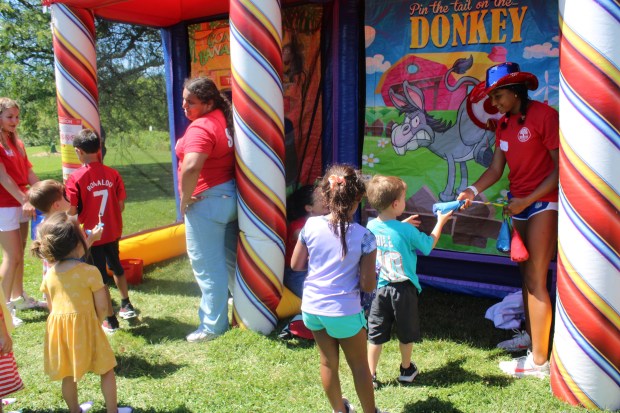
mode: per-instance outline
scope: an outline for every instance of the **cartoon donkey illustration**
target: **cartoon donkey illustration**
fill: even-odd
[[[493,154],[492,149],[495,142],[495,137],[494,133],[478,126],[469,117],[467,107],[470,103],[466,97],[460,105],[454,124],[441,120],[436,119],[425,110],[424,96],[422,90],[404,80],[402,95],[390,88],[389,95],[391,100],[394,105],[405,117],[402,124],[398,124],[393,128],[391,138],[393,148],[398,155],[404,155],[408,151],[412,151],[422,147],[428,148],[432,153],[446,160],[448,167],[447,182],[445,188],[438,196],[441,201],[455,200],[457,194],[464,190],[468,185],[468,170],[466,162],[473,159],[478,163],[486,167],[490,165]],[[443,80],[447,89],[452,93],[465,83],[476,85],[481,82],[474,78],[469,76],[464,76],[452,87],[447,80],[452,72],[463,74],[473,65],[473,59],[470,55],[469,59],[458,59],[444,75]],[[459,185],[455,188],[457,163],[459,165],[461,178]]]

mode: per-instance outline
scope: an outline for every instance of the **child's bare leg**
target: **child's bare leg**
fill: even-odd
[[[368,362],[371,374],[371,375],[376,374],[378,362],[382,351],[382,344],[377,345],[377,344],[368,343]]]
[[[114,316],[113,304],[112,304],[110,291],[108,286],[106,284],[105,286],[105,290],[108,302],[108,309],[107,316],[110,317]]]
[[[366,342],[367,338],[366,329],[362,328],[355,336],[345,339],[340,339],[339,341],[345,355],[348,364],[352,372],[356,391],[364,413],[375,413],[375,406],[374,391],[368,361]]]
[[[13,282],[12,284],[11,295],[6,297],[8,299],[16,299],[23,295],[24,261],[23,256],[26,246],[27,239],[29,226],[27,222],[20,224],[20,229],[22,257],[14,274]]]
[[[0,277],[2,280],[2,286],[7,302],[11,297],[12,289],[15,275],[21,263],[23,267],[23,251],[21,237],[19,230],[0,232],[0,245],[2,249],[2,263],[0,266]]]
[[[126,278],[124,275],[120,276],[114,275],[113,277],[116,285],[121,297],[121,299],[127,299],[129,296],[128,291],[128,287],[127,283]]]
[[[339,377],[339,345],[337,340],[328,335],[325,329],[312,332],[320,352],[320,373],[323,387],[327,397],[333,410],[337,412],[345,412],[345,407],[342,398],[342,394]]]
[[[403,368],[407,368],[410,366],[412,353],[413,343],[404,344],[404,343],[399,342],[399,347],[401,355],[401,365]]]
[[[78,398],[77,384],[72,376],[62,378],[62,394],[65,401],[69,409],[70,413],[80,413],[81,410],[79,405]]]
[[[113,369],[112,369],[102,375],[101,376],[101,387],[104,398],[107,413],[118,413],[117,398],[117,388],[115,378],[115,374]]]

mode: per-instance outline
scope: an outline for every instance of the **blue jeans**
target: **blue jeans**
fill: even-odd
[[[203,199],[189,206],[185,214],[187,252],[198,285],[202,295],[198,313],[200,322],[198,329],[216,335],[223,334],[228,328],[228,290],[232,292],[234,284],[236,263],[236,248],[238,231],[237,214],[237,197],[235,181],[231,181],[218,185],[199,194]]]

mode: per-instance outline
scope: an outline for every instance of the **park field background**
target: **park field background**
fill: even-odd
[[[109,337],[118,361],[116,369],[119,405],[132,405],[136,412],[162,413],[209,412],[219,413],[248,412],[329,412],[330,408],[321,386],[319,375],[319,356],[313,342],[300,340],[282,341],[276,337],[284,322],[269,337],[235,327],[213,342],[187,343],[184,336],[196,327],[199,295],[187,258],[182,256],[145,267],[143,283],[130,288],[130,296],[140,315],[131,323],[121,320],[122,330]],[[421,372],[412,385],[402,385],[397,382],[399,359],[398,343],[393,340],[386,344],[379,364],[378,377],[382,385],[376,392],[377,406],[392,413],[405,412],[583,412],[587,410],[566,404],[553,397],[548,380],[508,378],[497,367],[498,361],[510,359],[509,355],[495,348],[496,342],[511,337],[511,332],[495,329],[490,321],[484,319],[484,312],[495,300],[446,293],[427,288],[420,297],[420,306],[423,340],[414,346],[413,357]],[[120,171],[127,186],[128,197],[124,214],[125,234],[172,223],[176,217],[169,145],[166,133],[146,133],[130,137],[109,137],[106,163]],[[14,349],[20,373],[27,388],[13,395],[18,401],[5,410],[20,410],[25,413],[66,412],[59,382],[50,382],[43,372],[43,346],[46,312],[38,309],[18,313],[25,323],[13,332]],[[38,177],[60,179],[60,155],[49,154],[49,147],[27,148]],[[78,384],[81,401],[94,400],[95,404],[91,412],[100,413],[105,411],[97,375],[88,374]],[[41,263],[27,254],[25,273],[25,289],[31,295],[40,297]],[[359,407],[349,369],[341,357],[341,378],[344,394]],[[112,296],[117,306],[119,301],[117,290],[112,289]]]

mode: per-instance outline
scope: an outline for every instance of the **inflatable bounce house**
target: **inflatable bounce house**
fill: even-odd
[[[100,131],[94,17],[160,28],[164,48],[171,147],[188,126],[181,107],[183,79],[202,74],[212,77],[223,91],[230,91],[234,107],[237,187],[240,195],[237,281],[234,292],[234,317],[237,324],[268,335],[279,320],[296,311],[300,300],[282,286],[286,229],[285,196],[296,186],[314,182],[329,163],[344,162],[360,166],[367,175],[378,173],[401,176],[408,184],[407,214],[420,214],[423,228],[433,223],[432,204],[452,200],[488,167],[495,141],[493,123],[498,116],[489,102],[469,100],[470,93],[483,79],[488,66],[512,60],[538,76],[540,87],[530,96],[560,109],[560,196],[558,259],[549,270],[551,280],[557,278],[556,317],[551,379],[552,390],[558,398],[590,408],[620,409],[620,172],[620,7],[617,1],[519,0],[482,0],[449,2],[393,0],[43,0],[51,10],[64,176],[77,166],[70,149],[72,137],[84,126]],[[501,221],[501,203],[508,185],[504,179],[481,195],[484,203],[457,214],[446,227],[437,252],[419,261],[423,283],[441,288],[500,297],[521,287],[516,265],[494,248]],[[122,255],[151,263],[184,253],[183,224],[179,223],[122,240]],[[361,213],[362,222],[377,213],[367,206]],[[413,119],[413,113],[424,115],[424,131]]]

